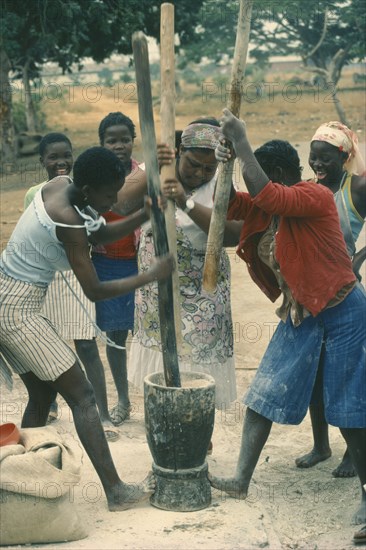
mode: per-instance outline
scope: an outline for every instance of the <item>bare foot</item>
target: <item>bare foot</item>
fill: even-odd
[[[318,463],[327,459],[331,456],[331,452],[330,448],[327,450],[321,452],[313,448],[311,452],[303,456],[296,459],[295,462],[296,466],[300,468],[308,468],[312,467]]]
[[[360,506],[356,511],[352,519],[352,523],[356,525],[366,522],[366,500],[364,497],[363,499]]]
[[[241,482],[234,478],[224,478],[218,477],[208,474],[208,479],[211,485],[211,486],[228,494],[229,496],[238,500],[244,500],[247,496],[248,488],[247,484]]]
[[[347,449],[343,457],[342,461],[339,466],[332,471],[332,474],[334,477],[343,478],[355,477],[357,474],[355,469],[351,458],[348,452],[348,450]]]
[[[142,482],[134,484],[127,484],[122,482],[111,490],[107,495],[107,498],[109,511],[121,511],[129,509],[146,500],[152,495],[156,486],[155,476],[150,472],[146,478]]]

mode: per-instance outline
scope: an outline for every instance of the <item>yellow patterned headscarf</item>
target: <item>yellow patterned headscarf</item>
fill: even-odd
[[[320,126],[316,131],[311,141],[324,141],[334,146],[348,154],[348,158],[344,164],[344,168],[350,173],[357,175],[362,175],[365,171],[365,163],[359,150],[358,143],[358,138],[356,134],[345,125],[337,121],[331,121]]]

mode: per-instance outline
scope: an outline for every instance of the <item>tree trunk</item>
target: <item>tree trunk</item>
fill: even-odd
[[[350,125],[348,121],[344,110],[338,95],[338,83],[340,79],[346,53],[344,50],[339,50],[335,55],[332,60],[329,67],[330,79],[334,86],[333,98],[338,116],[339,121],[346,125],[350,128]]]
[[[351,127],[349,122],[348,121],[344,110],[338,95],[336,87],[333,96],[333,98],[338,116],[339,121],[341,122],[350,128]]]
[[[305,67],[309,70],[316,74],[321,75],[325,80],[325,90],[329,90],[329,95],[327,92],[327,97],[331,96],[333,102],[338,116],[338,120],[349,127],[350,126],[341,102],[338,95],[338,90],[337,86],[340,79],[341,73],[341,69],[332,67],[331,66],[329,70],[318,67],[314,68]]]
[[[27,127],[27,130],[32,133],[36,133],[38,129],[38,122],[33,100],[32,95],[29,77],[29,66],[30,60],[27,60],[23,68],[23,83],[25,99],[25,111]]]
[[[11,163],[15,162],[16,155],[17,151],[16,142],[14,134],[14,130],[12,114],[12,100],[11,89],[9,80],[10,62],[5,50],[0,49],[0,113],[2,122],[1,127],[1,141],[0,164],[0,170],[4,168],[4,163]]]

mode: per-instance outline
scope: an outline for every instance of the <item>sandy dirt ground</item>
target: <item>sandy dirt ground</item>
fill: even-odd
[[[42,548],[89,549],[208,549],[250,549],[255,548],[282,549],[346,549],[354,547],[351,541],[356,527],[351,524],[353,512],[359,501],[360,489],[357,479],[334,479],[330,473],[339,463],[345,449],[344,441],[336,428],[330,428],[330,437],[333,454],[330,459],[308,470],[300,470],[295,465],[294,460],[312,447],[310,420],[307,416],[300,426],[274,426],[259,461],[247,500],[243,502],[228,498],[216,490],[212,490],[212,504],[204,510],[189,513],[165,511],[152,507],[148,502],[128,511],[113,513],[108,512],[105,499],[98,479],[87,456],[84,453],[81,481],[74,494],[80,518],[88,533],[87,539],[67,543],[41,545]],[[240,445],[244,409],[240,399],[251,381],[264,350],[277,323],[273,306],[251,281],[243,264],[236,256],[233,249],[229,249],[232,269],[232,303],[234,327],[238,399],[227,411],[217,411],[213,439],[214,452],[208,459],[209,470],[216,475],[230,475],[234,472]],[[142,391],[138,388],[131,387],[133,410],[132,418],[119,428],[121,439],[110,444],[110,449],[122,480],[133,482],[143,478],[151,466],[152,461],[145,435]],[[13,393],[2,390],[1,421],[20,424],[22,411],[26,402],[26,394],[20,379],[16,378]],[[17,190],[2,194],[2,226],[6,233],[20,210],[24,190]],[[59,430],[76,434],[69,410],[63,403],[61,418],[54,425]],[[101,354],[105,365],[110,406],[114,404],[115,393],[104,350],[100,344]],[[365,268],[362,275],[366,280]]]
[[[330,428],[330,440],[333,453],[331,458],[309,470],[300,470],[295,465],[295,459],[311,449],[312,439],[309,416],[298,426],[274,426],[258,463],[247,501],[241,501],[228,498],[217,490],[212,490],[212,504],[204,510],[186,513],[159,510],[146,503],[125,512],[110,513],[97,476],[87,456],[83,457],[81,481],[74,494],[80,520],[88,532],[88,537],[79,541],[59,544],[33,545],[44,549],[55,548],[82,550],[117,549],[165,550],[222,549],[346,549],[353,548],[352,537],[357,528],[351,524],[353,511],[359,503],[360,489],[357,479],[334,479],[330,472],[340,463],[346,445],[336,428]],[[232,272],[232,304],[234,327],[238,399],[229,410],[217,412],[213,437],[213,454],[207,458],[209,469],[215,475],[233,475],[239,451],[244,410],[240,400],[249,385],[277,322],[274,307],[252,282],[243,263],[230,248]],[[275,136],[290,140],[298,146],[305,169],[304,177],[311,177],[307,168],[308,141],[313,130],[323,121],[335,119],[333,106],[311,102],[304,97],[301,106],[292,102],[255,105],[247,107],[245,119],[249,119],[254,144],[259,144]],[[120,439],[110,444],[110,449],[122,480],[132,482],[142,479],[151,468],[152,461],[145,435],[142,391],[131,386],[133,413],[130,420],[120,427]],[[48,106],[47,121],[50,129],[68,133],[78,148],[96,144],[96,129],[101,118],[110,111],[120,109],[137,121],[137,105],[125,103],[120,107],[111,99],[95,104],[61,103]],[[21,213],[25,189],[44,178],[39,169],[38,158],[20,160],[16,174],[3,177],[1,199],[1,250],[5,245]],[[26,393],[19,378],[15,378],[13,393],[3,390],[1,396],[1,422],[16,422],[19,426],[26,401]],[[353,95],[346,98],[346,107],[356,128],[364,129],[364,109]],[[61,419],[53,425],[61,432],[76,434],[69,410],[62,402]],[[180,103],[177,107],[177,119],[181,127],[194,117],[191,105]],[[104,350],[100,344],[101,355],[105,366],[110,407],[114,405],[115,393]],[[198,114],[220,113],[219,108],[197,101]],[[365,243],[364,233],[359,244]],[[364,141],[363,129],[359,137]],[[366,280],[365,267],[362,276]]]
[[[243,549],[266,548],[275,550],[284,549],[346,549],[354,547],[351,542],[355,527],[351,525],[352,513],[359,501],[359,483],[354,479],[334,479],[330,472],[339,464],[345,448],[343,440],[336,428],[330,428],[330,437],[333,454],[330,459],[308,470],[299,470],[293,461],[311,447],[312,442],[310,422],[307,416],[300,426],[274,426],[259,461],[247,500],[242,502],[228,497],[216,490],[212,490],[212,504],[204,510],[186,513],[160,510],[151,506],[148,502],[128,511],[113,513],[108,512],[105,499],[97,476],[87,456],[84,453],[81,482],[74,492],[79,516],[89,535],[83,540],[66,543],[35,546],[40,548],[95,549],[214,549]],[[235,334],[238,399],[227,411],[217,411],[213,439],[214,453],[208,457],[209,470],[216,475],[233,474],[239,450],[244,409],[240,401],[254,374],[255,369],[276,323],[273,307],[254,287],[244,268],[232,255],[233,294],[232,298]],[[143,478],[151,466],[152,461],[145,435],[142,392],[131,386],[133,409],[132,418],[119,428],[121,439],[110,444],[110,449],[122,480],[133,482]],[[2,392],[2,421],[20,423],[22,410],[26,402],[26,395],[20,379],[15,379],[14,393]],[[59,431],[75,432],[69,409],[63,403],[61,418],[54,425]],[[115,395],[110,373],[106,367],[109,400],[113,405]],[[101,353],[106,366],[104,350],[101,345]]]

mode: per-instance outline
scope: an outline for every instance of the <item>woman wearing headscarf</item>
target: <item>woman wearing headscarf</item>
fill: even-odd
[[[345,125],[337,121],[332,121],[319,126],[311,140],[309,163],[314,172],[316,181],[329,188],[333,193],[339,216],[341,227],[349,255],[352,259],[353,267],[356,276],[360,279],[359,270],[366,257],[366,246],[356,253],[356,242],[364,225],[366,214],[366,190],[365,163],[359,150],[357,135]],[[296,459],[296,466],[303,468],[311,467],[319,462],[325,460],[331,456],[328,433],[328,425],[324,416],[324,408],[321,396],[318,390],[320,382],[316,384],[310,408],[314,443],[313,449],[305,455]],[[348,450],[340,463],[332,472],[333,477],[350,477],[356,475]]]
[[[333,192],[340,218],[341,225],[349,254],[353,258],[356,248],[355,244],[363,226],[366,215],[366,189],[365,164],[358,147],[358,136],[346,126],[339,122],[333,121],[320,126],[315,133],[311,141],[309,163],[315,174],[317,182],[327,187]]]
[[[212,207],[218,166],[214,151],[219,142],[220,130],[218,121],[212,117],[193,121],[183,130],[176,165],[176,174],[177,182],[170,185],[170,198],[175,199],[184,193],[184,200],[176,208],[177,248],[182,327],[182,344],[179,357],[179,366],[181,371],[198,371],[208,373],[214,377],[216,384],[216,408],[223,408],[236,399],[236,386],[233,350],[233,331],[230,301],[230,265],[227,253],[223,250],[220,261],[220,272],[217,291],[213,296],[202,293],[203,268],[207,243],[207,234],[194,223],[190,216],[197,203]],[[135,334],[131,344],[129,362],[129,377],[134,384],[141,387],[146,375],[163,369],[160,335],[157,285],[147,285],[142,293],[137,291],[135,301]],[[154,256],[154,248],[151,223],[142,225],[138,256],[140,270],[147,270]],[[127,179],[121,196],[124,201],[137,206],[146,192],[146,176],[142,174],[140,184],[136,177]]]

